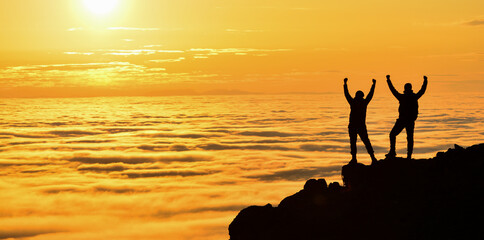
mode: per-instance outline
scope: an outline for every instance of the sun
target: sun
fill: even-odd
[[[83,0],[84,4],[88,10],[95,14],[100,15],[104,15],[110,13],[118,4],[118,0]]]

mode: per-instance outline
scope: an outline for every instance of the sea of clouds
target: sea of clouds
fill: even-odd
[[[308,178],[325,178],[329,181],[341,181],[340,168],[350,160],[347,126],[349,107],[342,94],[309,94],[302,95],[183,96],[175,97],[132,97],[41,99],[1,99],[0,104],[0,188],[0,239],[28,237],[37,239],[228,239],[227,227],[238,211],[250,205],[278,204],[282,198],[299,190]],[[483,142],[484,136],[482,95],[428,95],[420,99],[420,114],[416,124],[414,158],[427,158],[456,144],[467,146]],[[388,150],[388,136],[397,116],[398,103],[393,97],[374,97],[368,108],[367,126],[377,157],[381,159]],[[405,131],[397,139],[397,154],[406,155]],[[370,160],[360,140],[357,158],[367,165]]]

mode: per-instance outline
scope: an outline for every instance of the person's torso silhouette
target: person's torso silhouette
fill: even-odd
[[[350,106],[350,110],[349,125],[352,126],[357,127],[361,127],[366,125],[366,117],[367,107],[369,102],[367,99],[361,98],[356,98],[356,97],[351,101],[349,101]]]
[[[418,117],[419,109],[418,101],[421,96],[425,93],[427,86],[427,78],[428,77],[424,76],[424,82],[421,89],[417,93],[413,93],[412,86],[410,83],[405,84],[405,89],[403,94],[399,93],[394,87],[390,79],[390,75],[387,75],[387,82],[390,90],[394,96],[398,99],[399,103],[399,117],[396,122],[390,133],[390,150],[386,157],[395,157],[396,155],[395,147],[396,141],[396,136],[404,129],[406,129],[407,137],[407,158],[410,159],[413,152],[413,140],[414,128],[415,122]]]
[[[403,94],[397,92],[397,93],[393,95],[398,99],[399,103],[399,119],[406,121],[414,121],[417,119],[418,115],[418,110],[419,106],[418,103],[418,99],[423,95],[423,91],[421,94],[420,91],[416,95],[413,91],[409,90],[405,90]]]
[[[417,119],[418,115],[418,99],[415,93],[411,92],[411,93],[404,93],[399,101],[400,105],[399,108],[399,118],[403,120],[410,121],[414,121]]]
[[[374,151],[369,140],[367,131],[366,126],[366,115],[367,107],[373,96],[376,82],[373,78],[373,84],[366,98],[364,98],[364,93],[361,91],[357,91],[354,98],[349,94],[347,83],[348,79],[346,77],[344,80],[344,92],[346,99],[350,106],[350,113],[348,129],[349,134],[350,138],[350,146],[352,158],[350,163],[357,163],[356,157],[357,149],[356,144],[357,136],[358,134],[365,145],[372,160],[372,164],[376,162],[377,160],[374,155]]]

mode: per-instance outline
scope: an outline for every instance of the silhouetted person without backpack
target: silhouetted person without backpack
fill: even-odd
[[[366,125],[366,116],[367,106],[371,100],[373,96],[376,83],[376,79],[373,79],[373,83],[371,89],[366,98],[364,98],[364,93],[361,91],[357,91],[353,99],[349,93],[347,83],[348,79],[346,77],[344,80],[344,93],[347,100],[350,105],[351,109],[349,120],[348,130],[350,138],[351,153],[352,157],[350,164],[354,164],[357,163],[356,155],[357,151],[356,143],[358,134],[365,145],[365,146],[372,160],[372,164],[376,163],[377,159],[375,158],[373,149],[368,136]]]
[[[427,78],[428,77],[424,76],[424,81],[422,86],[418,93],[415,94],[412,89],[412,85],[410,83],[406,83],[404,87],[404,93],[402,94],[397,91],[392,84],[390,79],[390,75],[386,76],[388,85],[392,93],[398,100],[400,104],[399,109],[399,117],[390,133],[390,152],[385,156],[391,158],[396,156],[395,145],[396,141],[396,137],[405,127],[407,136],[407,159],[411,159],[413,151],[413,142],[414,130],[415,122],[418,116],[418,99],[425,93],[427,86]]]

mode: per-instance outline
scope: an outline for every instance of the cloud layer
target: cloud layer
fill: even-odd
[[[340,167],[350,159],[347,131],[348,106],[341,95],[329,95],[220,96],[47,99],[7,99],[1,103],[4,110],[0,115],[0,153],[0,188],[2,192],[0,211],[0,238],[63,239],[81,238],[92,239],[115,239],[139,236],[148,239],[169,238],[182,232],[187,233],[179,239],[209,239],[226,237],[226,228],[239,209],[255,204],[278,203],[282,198],[299,190],[307,178],[325,178],[329,181],[340,181]],[[483,107],[476,103],[479,96],[451,100],[447,97],[425,95],[420,101],[420,115],[416,125],[415,157],[430,157],[456,143],[466,146],[484,140],[481,120]],[[381,97],[374,99],[368,109],[367,124],[371,141],[378,157],[382,158],[388,149],[388,133],[396,119],[397,106],[389,106],[393,99]],[[35,71],[40,68],[81,68],[85,65],[32,66],[21,71]],[[371,162],[362,143],[358,140],[358,160],[363,163]],[[397,138],[398,154],[405,154],[405,132]],[[193,236],[193,229],[200,229],[201,235]],[[95,65],[102,69],[111,65]]]

